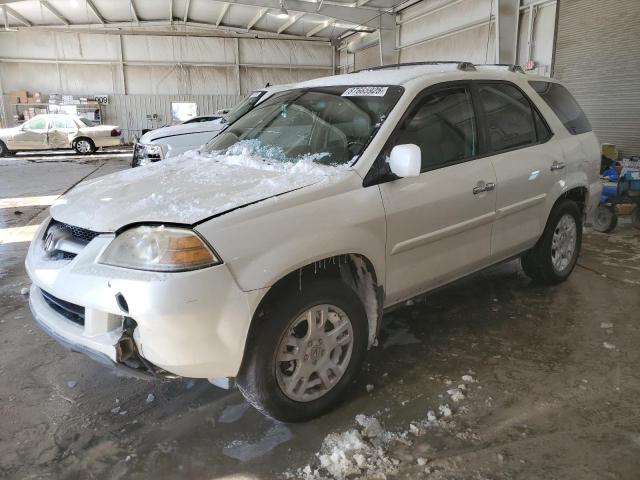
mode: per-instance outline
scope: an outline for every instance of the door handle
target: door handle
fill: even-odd
[[[565,168],[565,162],[562,162],[554,161],[550,167],[551,172],[552,171],[556,171],[561,170]]]
[[[473,194],[476,195],[484,192],[493,191],[495,188],[495,183],[491,182],[486,183],[482,181],[479,181],[476,187],[473,188]]]

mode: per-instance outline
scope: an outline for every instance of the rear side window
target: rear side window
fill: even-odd
[[[543,99],[555,113],[570,133],[574,135],[580,134],[592,131],[592,128],[585,114],[577,102],[568,90],[563,86],[556,83],[540,81],[531,81],[529,83],[532,87]]]
[[[534,117],[529,100],[514,86],[502,83],[490,84],[479,84],[478,92],[486,117],[486,127],[491,151],[496,152],[530,145],[537,142],[536,126],[534,122]]]
[[[422,156],[422,172],[469,159],[477,154],[477,139],[474,113],[469,90],[464,87],[454,87],[426,95],[414,108],[404,122],[395,139],[395,144],[414,144],[420,147]]]

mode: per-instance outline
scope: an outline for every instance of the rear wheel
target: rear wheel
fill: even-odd
[[[592,225],[595,230],[602,233],[608,233],[612,231],[616,228],[618,219],[617,215],[615,211],[615,207],[611,206],[600,205],[596,209],[593,215]]]
[[[521,262],[523,269],[528,276],[538,282],[551,285],[565,281],[571,273],[577,262],[581,246],[582,234],[582,219],[581,212],[576,203],[570,200],[562,200],[553,208],[544,231],[534,248],[524,254],[521,258]]]
[[[94,143],[91,139],[87,138],[80,138],[74,141],[73,146],[74,150],[79,154],[90,154],[95,152],[96,148]]]
[[[3,143],[5,142],[0,141],[0,157],[9,156],[10,154],[10,153],[5,144]]]
[[[359,297],[349,286],[336,279],[319,279],[312,284],[303,286],[302,290],[297,289],[266,308],[264,317],[259,318],[248,341],[243,365],[236,381],[245,398],[264,414],[278,420],[291,422],[304,421],[318,416],[330,409],[338,402],[362,364],[367,348],[368,324],[365,312]]]

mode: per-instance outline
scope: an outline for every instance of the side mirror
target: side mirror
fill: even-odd
[[[405,144],[403,145],[396,145],[392,150],[390,154],[389,161],[391,172],[399,177],[415,177],[420,175],[421,167],[421,148],[414,144]]]

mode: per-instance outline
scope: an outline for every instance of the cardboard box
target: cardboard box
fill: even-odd
[[[602,155],[612,160],[618,160],[619,158],[619,153],[615,145],[607,143],[603,143],[601,146],[601,151]]]
[[[8,93],[8,94],[10,101],[11,104],[24,104],[28,103],[28,98],[27,91],[12,91]]]

